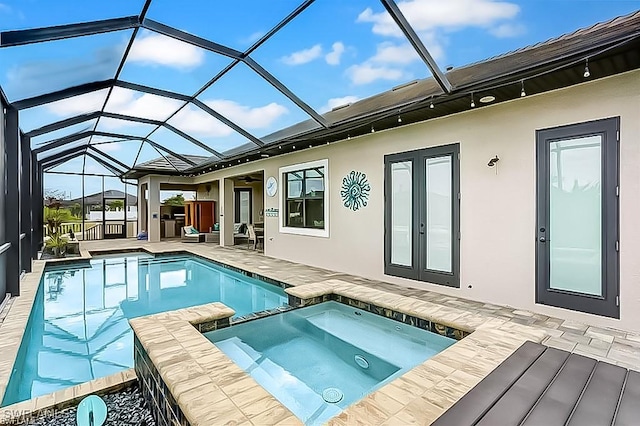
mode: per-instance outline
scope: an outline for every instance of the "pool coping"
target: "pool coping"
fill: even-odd
[[[287,293],[301,299],[334,294],[372,304],[444,324],[473,333],[460,341],[351,406],[328,423],[333,424],[348,424],[360,422],[371,424],[392,424],[413,422],[428,423],[436,418],[496,367],[525,341],[541,342],[546,335],[544,331],[502,319],[471,313],[461,309],[424,301],[330,278],[319,282],[304,284],[285,283],[275,277],[269,277],[269,271],[247,271],[240,262],[221,263],[214,258],[215,253],[198,253],[186,248],[178,250],[153,246],[124,250],[81,250],[81,256],[73,259],[51,259],[34,262],[33,273],[26,275],[22,284],[22,296],[16,299],[1,329],[0,340],[0,399],[5,391],[44,268],[48,264],[74,262],[102,254],[136,252],[145,252],[151,255],[174,253],[190,254],[254,277],[285,284]],[[217,411],[200,414],[206,416],[223,416],[241,413],[243,421],[258,421],[262,424],[301,423],[290,412],[252,379],[223,354],[219,351],[204,359],[216,360],[217,375],[234,378],[228,383],[222,383],[234,397],[242,383],[253,397],[248,399],[244,388],[237,406],[230,397],[231,404],[204,404]],[[0,423],[8,421],[20,410],[36,411],[63,405],[94,391],[86,383],[33,399],[0,408]],[[160,322],[147,323],[149,328],[137,326],[143,336],[159,324],[187,331],[195,344],[206,343],[210,352],[214,347],[189,321],[167,317]],[[263,417],[257,417],[256,410],[262,405],[250,404],[252,412],[246,413],[239,408],[249,400],[253,402],[258,394],[267,407]],[[173,344],[183,341],[175,338]],[[137,318],[146,320],[152,316]]]

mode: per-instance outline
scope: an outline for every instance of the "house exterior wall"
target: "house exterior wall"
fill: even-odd
[[[329,163],[329,238],[279,233],[278,221],[283,217],[265,217],[265,254],[301,263],[476,300],[512,306],[558,317],[585,321],[598,325],[640,330],[640,154],[640,70],[627,73],[544,94],[535,95],[442,118],[375,133],[352,139],[252,163],[197,177],[195,181],[200,182],[263,170],[265,181],[270,175],[278,178],[279,167],[324,159]],[[620,320],[612,319],[535,304],[536,130],[616,116],[621,116],[620,167]],[[459,142],[461,157],[461,284],[459,289],[384,275],[384,155]],[[352,170],[366,173],[372,187],[368,206],[355,212],[343,207],[340,196],[341,179]],[[275,197],[264,196],[264,209],[279,209],[280,190]],[[497,154],[501,158],[496,168],[489,168],[486,163]]]
[[[1,99],[0,100],[0,170],[4,171],[0,174],[0,188],[4,188],[0,193],[0,245],[2,245],[6,242],[5,229],[5,190],[5,172],[4,172],[6,166],[5,149],[5,116],[4,112],[5,106]],[[6,292],[6,278],[7,274],[6,269],[6,255],[0,255],[0,306],[5,298]]]

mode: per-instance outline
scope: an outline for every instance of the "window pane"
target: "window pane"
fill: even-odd
[[[411,232],[412,224],[412,161],[393,163],[391,167],[392,192],[391,197],[392,208],[391,215],[391,262],[397,265],[412,266],[412,236]]]
[[[321,198],[325,197],[324,196],[324,178],[307,178],[305,181],[305,197]]]
[[[304,227],[303,214],[303,204],[301,200],[287,200],[287,209],[285,225],[291,227]]]
[[[295,173],[287,173],[287,185],[288,187],[287,198],[297,198],[302,196],[302,180],[298,180]]]
[[[319,168],[310,169],[305,171],[305,177],[309,178],[316,177],[323,177],[324,175],[324,167],[317,167]]]
[[[427,238],[426,265],[427,269],[448,272],[452,272],[452,162],[451,155],[443,157],[431,158],[426,159],[426,228]]]
[[[550,143],[550,205],[549,209],[550,219],[549,240],[550,248],[550,287],[554,289],[573,291],[593,295],[602,295],[602,239],[602,205],[601,153],[602,141],[600,135],[560,141]]]
[[[247,223],[247,224],[251,222],[250,217],[251,214],[250,209],[250,197],[251,193],[247,191],[241,191],[238,193],[239,199],[239,206],[240,212],[239,210],[240,223]]]
[[[306,199],[305,202],[305,227],[309,228],[313,228],[324,229],[324,199]]]

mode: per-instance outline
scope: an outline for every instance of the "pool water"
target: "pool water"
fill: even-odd
[[[335,302],[328,302],[206,333],[206,337],[306,424],[311,425],[322,424],[365,396],[453,344],[455,340]]]
[[[143,254],[123,254],[94,258],[90,260],[47,269],[40,284],[14,368],[2,404],[4,406],[112,374],[133,367],[133,333],[128,324],[130,318],[219,301],[235,310],[238,316],[286,305],[287,297],[281,288],[221,267],[193,256],[169,256],[155,257]]]

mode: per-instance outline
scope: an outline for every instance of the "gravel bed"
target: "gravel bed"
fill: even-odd
[[[108,408],[108,416],[105,425],[114,426],[156,426],[155,422],[143,397],[137,385],[132,386],[119,392],[102,396]],[[52,412],[48,410],[29,420],[26,424],[34,426],[76,426],[76,406]]]

